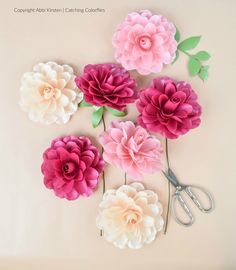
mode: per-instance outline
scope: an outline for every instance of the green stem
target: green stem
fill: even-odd
[[[105,180],[105,173],[104,169],[102,174],[103,184],[103,194],[104,194],[106,189]],[[104,115],[102,115],[103,130],[106,131],[106,125],[104,117]],[[102,156],[104,152],[104,149],[102,146]]]
[[[185,51],[178,49],[180,51],[186,55],[190,57],[192,56],[192,55]]]
[[[102,174],[103,186],[103,194],[105,193],[106,189],[105,173],[104,169]],[[103,130],[106,131],[106,125],[104,117],[104,115],[102,115]],[[102,238],[103,234],[103,232],[101,229],[100,231],[100,235]],[[102,156],[104,152],[104,149],[102,146]]]
[[[166,220],[164,232],[165,235],[167,232],[168,223],[169,219],[170,205],[170,181],[168,181],[168,200],[167,205]],[[170,168],[169,156],[168,149],[168,140],[166,137],[165,142],[165,148],[167,165],[168,171]]]

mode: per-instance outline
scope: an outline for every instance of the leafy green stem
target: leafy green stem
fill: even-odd
[[[208,72],[209,66],[206,66],[201,63],[208,60],[209,60],[211,56],[210,55],[207,51],[199,51],[195,54],[191,54],[188,52],[196,48],[201,38],[201,36],[193,36],[186,39],[180,42],[180,33],[178,29],[176,27],[176,30],[175,39],[178,44],[176,54],[176,56],[172,63],[173,64],[174,63],[178,60],[180,51],[189,57],[188,64],[188,69],[191,76],[195,76],[198,75],[204,82],[208,77]]]
[[[192,57],[192,54],[189,53],[183,50],[179,49],[179,51],[180,51],[186,55],[190,57]]]

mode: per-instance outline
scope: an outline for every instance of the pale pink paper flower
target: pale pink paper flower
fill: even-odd
[[[140,126],[135,126],[133,122],[129,121],[124,122],[114,121],[108,129],[100,135],[99,139],[104,149],[103,157],[105,161],[111,164],[119,167],[125,171],[129,176],[137,180],[141,180],[144,174],[151,174],[160,170],[162,166],[161,162],[162,152],[163,152],[160,141],[157,138],[150,136],[146,130]]]
[[[107,241],[112,243],[119,248],[127,248],[136,249],[140,248],[145,244],[150,244],[156,237],[157,233],[162,230],[164,223],[162,216],[162,206],[159,201],[156,193],[150,190],[146,190],[141,183],[133,183],[129,185],[123,185],[116,190],[112,189],[105,192],[103,199],[99,206],[99,213],[96,220],[97,226],[99,229],[103,230],[104,236]]]
[[[177,47],[177,43],[174,37],[176,32],[176,29],[173,23],[169,22],[163,15],[153,15],[149,10],[139,12],[135,12],[128,14],[124,21],[118,26],[113,36],[112,43],[116,50],[115,55],[116,60],[123,65],[126,70],[132,70],[136,69],[140,74],[145,75],[149,74],[152,72],[159,72],[163,69],[163,64],[169,64],[174,60]]]
[[[73,69],[68,65],[60,65],[54,62],[48,62],[46,63],[40,63],[34,66],[32,71],[24,73],[22,77],[20,91],[20,105],[23,110],[28,113],[30,120],[48,125],[53,123],[64,124],[68,122],[70,118],[77,110],[78,104],[83,98],[82,94],[77,87],[74,81],[75,77]]]

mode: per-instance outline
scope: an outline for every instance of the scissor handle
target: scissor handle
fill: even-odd
[[[194,223],[195,219],[187,204],[181,195],[181,187],[177,188],[177,189],[172,198],[172,214],[177,223],[184,226],[190,226]],[[184,221],[177,215],[176,206],[177,202],[178,202],[188,217],[188,221]]]
[[[189,196],[195,204],[202,212],[207,213],[211,212],[214,208],[214,202],[213,198],[209,192],[205,189],[201,187],[197,186],[190,185],[192,186],[186,186],[184,189],[184,190]],[[198,195],[192,190],[194,189],[199,190],[205,195],[209,202],[209,206],[208,208],[204,207],[199,199]]]

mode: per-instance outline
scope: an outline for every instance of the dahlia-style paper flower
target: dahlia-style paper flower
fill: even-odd
[[[78,107],[78,103],[82,100],[82,93],[80,93],[74,81],[75,76],[71,67],[67,65],[60,65],[54,62],[49,62],[45,63],[40,63],[34,66],[32,72],[26,72],[22,77],[20,91],[20,105],[23,110],[28,113],[29,117],[32,121],[47,124],[57,123],[58,124],[66,123],[76,111]]]
[[[98,106],[107,106],[116,110],[123,111],[129,103],[133,103],[136,98],[136,84],[135,80],[131,78],[129,73],[121,67],[115,64],[97,64],[95,65],[88,65],[84,68],[84,72],[82,76],[76,77],[75,81],[77,85],[81,90],[84,94],[85,101],[93,105]]]
[[[41,169],[44,176],[44,183],[47,188],[54,190],[56,196],[70,200],[75,200],[81,195],[87,197],[91,195],[98,184],[100,174],[104,168],[104,162],[98,150],[90,141],[87,137],[81,136],[80,137],[74,136],[65,136],[67,137],[58,138],[53,140],[50,147],[43,153],[43,162]]]
[[[158,132],[163,136],[170,139],[174,139],[186,133],[190,130],[199,126],[200,124],[201,107],[198,102],[198,98],[196,93],[188,83],[183,81],[175,82],[170,78],[166,77],[161,77],[153,80],[150,86],[140,92],[139,98],[136,104],[139,112],[138,123],[149,131]]]
[[[149,74],[152,72],[159,72],[163,69],[163,64],[169,64],[174,60],[177,48],[177,43],[175,39],[176,28],[173,23],[169,22],[163,15],[153,15],[148,9],[140,12],[135,12],[128,14],[124,21],[118,26],[113,36],[112,42],[115,49],[115,57],[118,62],[121,63],[124,68],[128,70],[132,70],[136,69],[140,74],[145,75]]]
[[[144,174],[150,174],[158,171],[162,169],[161,159],[163,150],[162,149],[160,141],[156,138],[149,135],[147,131],[141,126],[135,126],[133,122],[129,121],[124,122],[114,121],[108,129],[100,135],[99,140],[104,149],[103,157],[105,161],[111,164],[119,167],[125,171],[129,176],[137,180],[141,180]]]
[[[116,247],[123,248],[127,247],[129,248],[136,249],[140,248],[145,244],[149,244],[156,238],[157,232],[162,230],[164,223],[162,216],[162,206],[158,200],[157,194],[150,190],[145,190],[143,185],[140,183],[133,183],[131,184],[122,186],[116,190],[107,190],[104,195],[102,201],[99,206],[99,213],[96,222],[98,228],[102,230],[107,241],[113,243]]]

